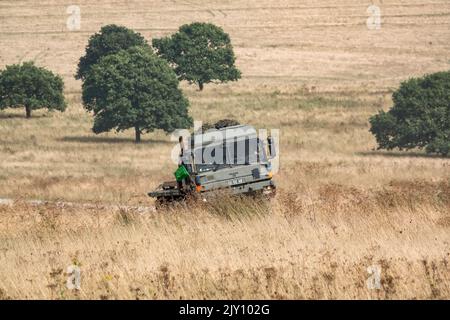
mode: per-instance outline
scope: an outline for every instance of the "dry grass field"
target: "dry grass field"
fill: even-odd
[[[65,113],[38,111],[27,121],[22,110],[0,110],[0,198],[15,198],[15,204],[0,205],[0,299],[16,298],[73,299],[259,298],[286,299],[450,299],[450,159],[427,155],[420,151],[378,151],[368,123],[369,116],[392,105],[391,94],[403,79],[450,68],[450,2],[442,0],[326,1],[227,1],[174,0],[170,1],[79,0],[82,22],[79,32],[66,29],[66,9],[72,1],[6,1],[0,1],[0,66],[31,60],[63,76],[69,108]],[[202,204],[149,213],[128,207],[153,206],[146,193],[164,180],[170,179],[175,168],[169,157],[174,144],[162,131],[144,135],[142,145],[133,144],[133,132],[93,135],[92,118],[81,106],[80,83],[72,78],[89,36],[107,23],[121,24],[139,31],[149,40],[175,31],[183,22],[208,21],[222,26],[231,36],[243,78],[239,82],[222,85],[207,85],[202,93],[184,83],[182,87],[191,102],[190,112],[195,120],[210,121],[231,117],[259,128],[280,128],[280,171],[275,177],[278,187],[277,197],[267,204],[250,199],[228,199],[219,204]],[[81,271],[81,290],[69,290],[66,286],[67,266],[78,265]],[[373,3],[380,7],[382,22],[380,30],[367,29],[367,7]],[[381,269],[380,288],[367,288],[371,265]],[[29,199],[73,202],[81,205],[31,205]]]

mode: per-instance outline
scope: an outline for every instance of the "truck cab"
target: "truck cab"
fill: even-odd
[[[184,156],[183,162],[187,164],[188,171],[195,176],[195,183],[201,193],[220,189],[229,188],[235,193],[244,193],[260,191],[268,191],[275,190],[275,186],[272,180],[272,169],[271,164],[267,150],[267,143],[259,138],[256,131],[253,127],[246,125],[240,125],[218,129],[211,129],[203,133],[191,136],[188,142],[188,148]]]

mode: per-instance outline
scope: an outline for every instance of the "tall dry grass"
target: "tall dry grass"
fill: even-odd
[[[50,205],[34,206],[21,203],[0,207],[0,290],[2,298],[89,299],[206,299],[210,298],[257,299],[448,299],[450,295],[450,235],[450,184],[446,183],[409,183],[393,182],[389,187],[375,190],[352,188],[337,184],[325,185],[317,189],[306,186],[302,193],[281,189],[277,198],[268,203],[253,198],[229,199],[212,203],[191,203],[189,207],[179,206],[161,212],[143,214],[121,207],[108,210],[101,209],[59,208]],[[68,290],[66,268],[75,264],[81,269],[81,290]],[[370,277],[367,268],[373,266],[381,268],[381,288],[369,289],[367,282]]]

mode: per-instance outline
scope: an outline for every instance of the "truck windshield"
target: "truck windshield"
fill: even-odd
[[[257,137],[252,139],[246,139],[238,142],[236,141],[219,145],[206,146],[202,147],[197,147],[194,151],[194,155],[195,163],[199,172],[202,172],[212,170],[216,170],[225,167],[254,164],[259,163],[267,163],[267,158],[264,145]]]

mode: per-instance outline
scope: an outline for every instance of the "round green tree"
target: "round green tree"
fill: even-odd
[[[169,37],[158,39],[153,39],[152,44],[157,51],[159,55],[171,63],[174,67],[176,73],[180,80],[186,80],[190,83],[196,83],[202,91],[204,84],[216,81],[220,82],[235,81],[241,77],[241,73],[235,66],[235,57],[229,35],[222,30],[224,29],[209,23],[200,23],[196,22],[188,25],[184,25],[180,27],[178,32]]]
[[[85,108],[95,114],[93,130],[95,134],[112,130],[121,131],[134,127],[136,143],[140,142],[142,133],[160,129],[170,132],[178,128],[189,128],[192,124],[192,120],[187,113],[189,104],[179,87],[179,82],[174,72],[165,60],[160,58],[144,47],[134,47],[102,58],[98,63],[93,66],[84,81],[82,87],[82,97]]]
[[[369,121],[371,125],[370,131],[375,135],[379,149],[392,149],[397,148],[401,149],[425,148],[428,153],[435,153],[447,156],[450,152],[450,72],[439,72],[433,74],[427,75],[421,78],[414,78],[402,83],[400,87],[393,95],[394,106],[387,112],[381,111],[376,115],[372,116]]]
[[[30,119],[32,110],[44,108],[51,110],[65,111],[67,105],[65,101],[63,92],[64,84],[61,77],[44,68],[35,66],[32,62],[24,62],[26,63],[7,66],[6,69],[0,71],[0,109],[11,108],[24,108],[26,113],[26,117]]]
[[[134,31],[123,26],[119,26],[113,24],[107,25],[101,28],[99,32],[91,36],[85,51],[85,55],[80,58],[77,71],[75,78],[84,80],[91,67],[95,64],[103,57],[110,54],[116,53],[121,50],[127,49],[136,46],[147,46],[150,50],[150,47],[142,35]]]

